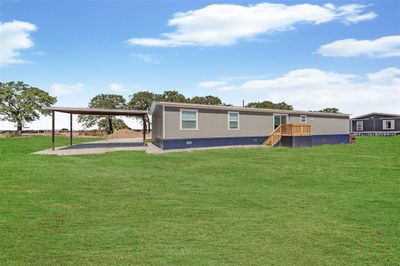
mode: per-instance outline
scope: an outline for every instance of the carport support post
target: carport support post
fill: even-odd
[[[52,111],[52,148],[51,148],[53,152],[55,149],[55,111]]]
[[[70,115],[70,145],[71,147],[73,143],[72,139],[73,141],[73,125],[72,112]]]
[[[142,119],[143,117],[143,144],[145,147],[146,143],[146,122],[145,115],[143,115]]]

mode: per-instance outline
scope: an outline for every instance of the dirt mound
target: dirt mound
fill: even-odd
[[[140,138],[143,136],[142,133],[143,132],[127,129],[121,129],[116,131],[112,134],[107,136],[107,139],[115,139],[132,138]]]

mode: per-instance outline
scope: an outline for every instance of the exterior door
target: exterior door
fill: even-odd
[[[287,124],[287,115],[274,114],[274,129],[276,129],[279,125],[283,124]]]

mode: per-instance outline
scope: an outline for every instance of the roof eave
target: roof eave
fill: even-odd
[[[278,112],[292,114],[318,115],[325,116],[350,118],[350,114],[346,114],[342,113],[339,114],[335,113],[315,112],[309,111],[291,110],[269,109],[257,108],[253,108],[237,106],[226,106],[212,105],[196,104],[186,103],[164,102],[156,102],[155,104],[174,107],[181,107],[209,109],[232,110],[242,111],[257,112],[265,112],[274,113]]]
[[[131,116],[138,115],[144,115],[148,114],[148,111],[141,110],[137,110],[115,109],[107,109],[91,108],[87,108],[65,107],[44,107],[43,110],[74,114],[93,115],[116,115],[114,116],[123,115],[133,115]]]
[[[373,113],[368,113],[363,115],[352,118],[353,119],[360,119],[366,117],[368,117],[376,115],[385,116],[400,117],[400,115],[396,114],[381,113],[375,112],[371,112]]]
[[[150,108],[149,113],[151,115],[152,115],[154,111],[156,106],[159,102],[155,101],[153,101]]]

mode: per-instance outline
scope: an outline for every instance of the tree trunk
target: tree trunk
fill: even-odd
[[[112,122],[112,118],[108,118],[109,126],[109,134],[112,134],[114,132]]]
[[[22,121],[17,121],[17,128],[16,135],[18,136],[22,135],[22,131],[23,127]]]

